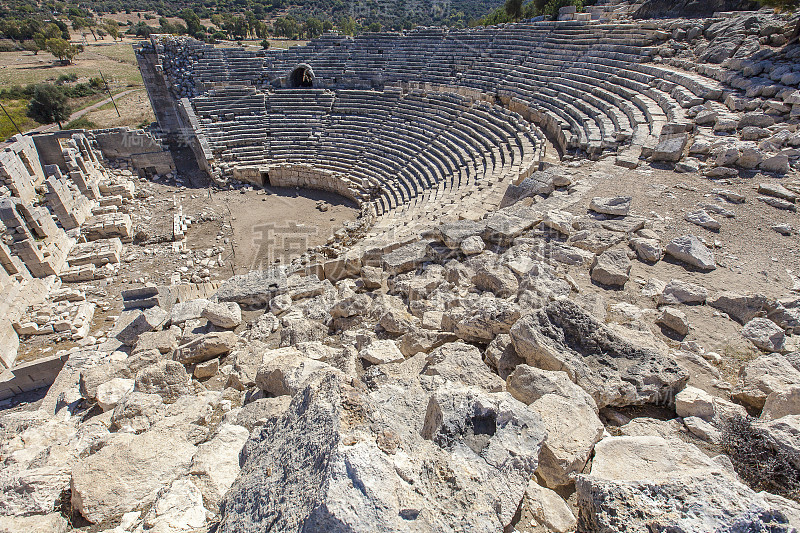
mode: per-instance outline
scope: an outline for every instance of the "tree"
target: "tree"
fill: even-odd
[[[31,40],[22,42],[22,46],[24,50],[33,52],[34,55],[38,55],[38,52],[42,49],[39,45],[36,40]]]
[[[314,17],[310,17],[304,22],[303,27],[303,31],[308,39],[312,39],[319,36],[323,34],[323,25],[322,21]]]
[[[509,17],[515,20],[519,19],[522,15],[522,10],[523,0],[505,0],[505,10]]]
[[[186,23],[188,33],[192,36],[196,36],[200,33],[204,33],[205,30],[200,21],[199,17],[195,11],[187,8],[180,12],[180,16]]]
[[[70,64],[76,55],[83,51],[83,47],[79,45],[73,45],[61,38],[51,38],[46,40],[45,47],[48,51],[63,63]]]
[[[792,11],[796,9],[800,3],[800,1],[796,0],[757,0],[761,5],[775,8],[782,11]]]
[[[58,123],[60,130],[63,122],[68,120],[71,111],[67,101],[67,98],[62,89],[52,84],[39,84],[34,87],[33,96],[28,106],[27,115],[42,124],[48,124],[54,122]]]
[[[260,44],[263,50],[268,50],[270,47],[270,43],[267,39],[263,39]]]
[[[119,26],[117,22],[113,20],[105,20],[104,25],[105,30],[111,37],[115,42],[119,36]]]

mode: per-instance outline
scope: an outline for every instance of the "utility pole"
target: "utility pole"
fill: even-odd
[[[23,134],[18,126],[2,104],[0,101],[0,108],[5,114],[19,133],[19,134]]]
[[[115,109],[118,115],[118,117],[121,117],[121,115],[114,100],[113,96],[110,90],[109,86],[104,77],[102,73],[102,71],[99,71],[101,78],[102,79],[108,94]]]

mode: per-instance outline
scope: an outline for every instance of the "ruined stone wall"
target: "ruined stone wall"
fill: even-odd
[[[350,199],[360,205],[361,200],[356,187],[347,177],[341,174],[328,172],[316,169],[309,165],[280,165],[264,167],[239,167],[234,169],[234,178],[243,181],[257,185],[269,185],[279,187],[296,187],[322,190],[335,193]],[[263,173],[268,173],[269,183],[264,182]]]
[[[91,132],[92,137],[105,158],[112,161],[123,160],[141,174],[166,174],[175,170],[175,163],[169,150],[152,134],[143,130],[132,130],[128,128],[113,128],[102,130],[95,130]]]

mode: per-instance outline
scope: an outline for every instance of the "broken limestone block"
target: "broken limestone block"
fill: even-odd
[[[685,313],[675,308],[669,307],[664,307],[661,316],[657,319],[657,323],[663,325],[681,335],[687,335],[689,331],[688,319]]]
[[[375,365],[400,362],[406,359],[398,348],[394,341],[390,340],[376,340],[360,351],[359,357],[370,363]]]
[[[596,197],[591,200],[589,209],[598,213],[609,215],[622,216],[627,216],[630,210],[632,197],[628,196],[623,197]]]
[[[114,408],[122,397],[134,389],[135,382],[133,379],[115,378],[98,386],[97,391],[97,399],[98,405],[104,412]]]
[[[151,430],[138,435],[119,434],[98,452],[81,460],[72,470],[71,487],[72,507],[93,524],[120,517],[124,513],[154,502],[160,489],[188,471],[196,448],[180,435],[173,431]]]
[[[703,270],[712,270],[716,269],[716,265],[713,254],[699,239],[693,235],[687,235],[673,239],[665,248],[667,253],[676,259]]]
[[[784,351],[785,339],[785,334],[783,329],[769,319],[757,317],[750,320],[742,329],[742,335],[749,340],[758,348],[763,351],[770,352],[780,352]]]
[[[173,355],[173,359],[185,365],[203,362],[230,352],[236,345],[239,339],[235,333],[227,331],[225,332],[213,332],[202,335],[179,347]]]
[[[628,281],[632,264],[625,249],[615,249],[605,251],[596,257],[592,266],[591,275],[592,280],[603,285],[618,287],[622,287]]]
[[[614,331],[570,300],[562,299],[551,302],[547,306],[519,319],[510,332],[517,354],[526,359],[528,365],[548,370],[562,370],[567,372],[570,378],[592,396],[598,407],[636,405],[661,402],[666,398],[671,398],[688,382],[688,372],[665,354],[643,345],[634,344]]]

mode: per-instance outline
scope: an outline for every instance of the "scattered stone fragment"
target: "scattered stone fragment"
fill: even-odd
[[[664,307],[660,316],[656,322],[659,323],[681,335],[687,335],[689,331],[689,326],[688,319],[685,313],[677,309],[670,307]]]
[[[613,197],[609,198],[603,197],[596,197],[591,200],[589,208],[595,212],[608,215],[623,216],[627,216],[630,210],[632,197],[626,196],[624,197]]]
[[[618,287],[623,287],[629,278],[631,267],[631,262],[625,249],[615,249],[613,250],[607,250],[595,258],[594,264],[592,266],[591,275],[591,279],[603,285]]]
[[[747,322],[742,330],[742,335],[753,343],[755,346],[763,351],[772,352],[780,352],[784,350],[785,334],[781,328],[769,319],[756,317]]]
[[[696,237],[692,235],[687,235],[673,239],[666,247],[665,251],[674,258],[702,270],[714,270],[716,266],[713,253]]]
[[[700,209],[695,211],[690,212],[685,215],[685,220],[699,226],[712,230],[719,230],[721,226],[719,222],[713,218],[704,210]]]

